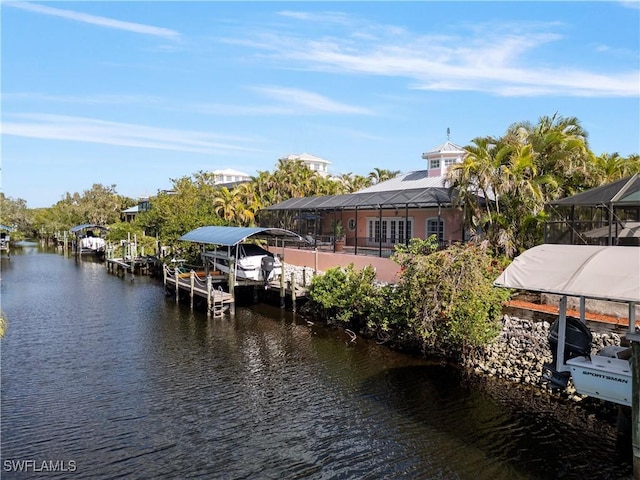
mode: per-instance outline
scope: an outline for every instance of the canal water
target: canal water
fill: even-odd
[[[1,344],[1,478],[268,479],[618,479],[631,477],[631,458],[616,447],[615,421],[591,413],[583,415],[574,408],[512,385],[475,380],[452,368],[397,353],[359,338],[353,344],[345,333],[309,324],[302,318],[268,305],[238,308],[235,318],[211,319],[164,295],[163,286],[150,277],[118,277],[107,272],[104,264],[40,251],[36,246],[15,250],[9,260],[2,259],[1,306],[10,324]]]

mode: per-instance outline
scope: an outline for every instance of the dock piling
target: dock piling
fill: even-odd
[[[291,272],[291,278],[290,282],[291,286],[291,292],[292,308],[295,313],[296,309],[296,283],[295,272]]]
[[[284,264],[283,262],[280,278],[280,307],[283,308],[285,307],[285,281],[284,268]]]

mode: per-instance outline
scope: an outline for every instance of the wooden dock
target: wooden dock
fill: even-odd
[[[119,258],[109,258],[105,259],[107,270],[118,275],[128,272],[132,274],[138,273],[143,274],[149,274],[155,264],[155,260],[151,257],[136,257],[134,258],[123,257]]]
[[[206,299],[207,314],[216,317],[222,316],[224,312],[228,310],[232,313],[235,313],[235,301],[234,294],[223,290],[221,284],[228,279],[221,275],[206,275],[202,272],[191,271],[189,272],[183,272],[177,267],[173,268],[166,265],[163,268],[163,276],[165,288],[168,294],[174,292],[177,302],[188,295],[192,309],[197,299]]]
[[[176,301],[188,300],[193,309],[194,304],[206,302],[206,308],[208,315],[221,316],[228,311],[231,315],[235,315],[235,291],[237,287],[252,287],[254,291],[254,298],[258,298],[258,291],[263,289],[270,292],[279,294],[280,300],[280,306],[284,308],[287,299],[291,299],[291,306],[295,312],[298,299],[299,300],[305,297],[309,288],[295,283],[294,275],[286,282],[283,276],[266,284],[260,282],[241,279],[236,281],[233,277],[218,271],[208,275],[203,271],[193,271],[186,272],[178,266],[172,267],[164,264],[163,271],[163,278],[166,291],[168,295],[175,295]],[[223,290],[224,285],[229,291]]]

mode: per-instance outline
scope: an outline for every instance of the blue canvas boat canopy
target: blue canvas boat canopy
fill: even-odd
[[[1,230],[5,231],[10,232],[14,230],[10,227],[3,225],[0,224],[0,230]]]
[[[101,225],[93,224],[87,223],[89,224],[83,224],[72,227],[70,230],[73,233],[77,233],[83,231],[81,230],[90,229],[97,229],[108,230],[108,227],[106,227]]]
[[[245,240],[250,237],[257,237],[278,238],[291,241],[306,242],[300,235],[288,230],[277,228],[251,227],[206,226],[202,226],[179,237],[179,240],[197,243],[225,246],[233,246]]]

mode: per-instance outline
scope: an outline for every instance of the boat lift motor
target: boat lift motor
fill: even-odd
[[[268,282],[272,272],[274,269],[274,258],[269,255],[264,255],[261,260],[261,268],[262,276],[266,285]]]
[[[568,360],[572,358],[583,356],[589,357],[591,352],[592,338],[592,334],[586,325],[582,321],[570,317],[566,319],[565,342],[563,357],[563,365]],[[557,350],[558,340],[559,320],[556,320],[551,327],[549,332],[548,339],[553,358],[552,363],[546,363],[543,367],[543,378],[549,381],[553,387],[564,389],[567,386],[570,375],[569,371],[561,372],[556,369],[557,363]]]

